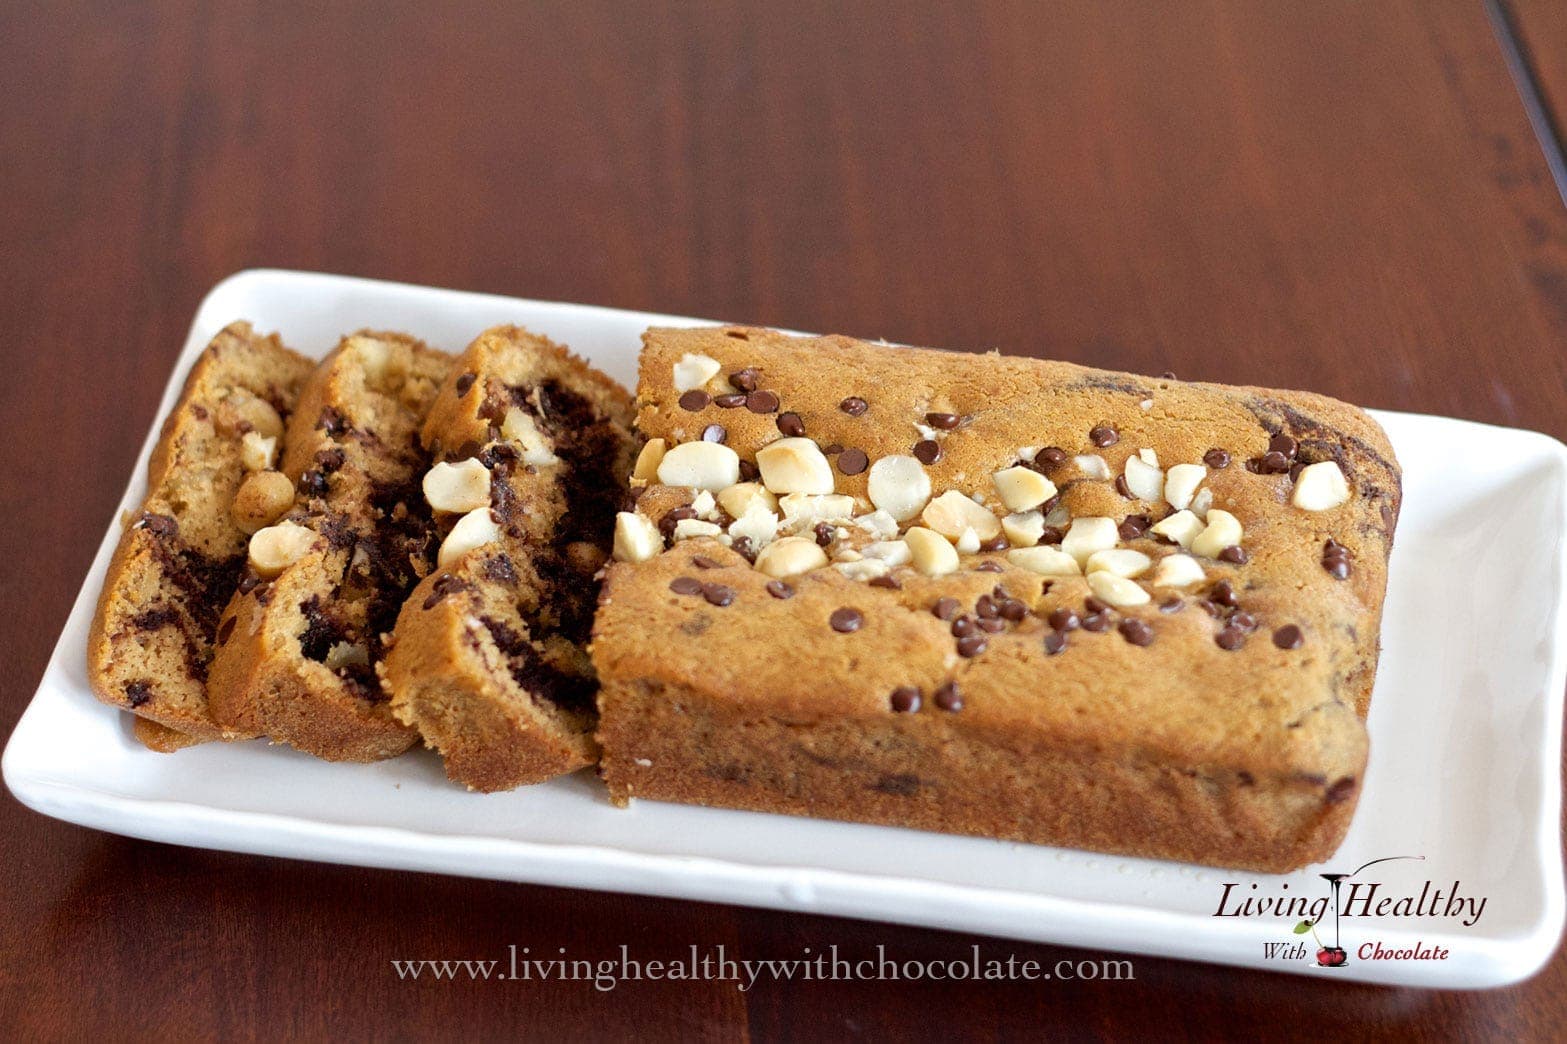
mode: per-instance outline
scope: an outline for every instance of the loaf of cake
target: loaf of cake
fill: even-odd
[[[209,710],[206,685],[219,616],[232,595],[243,568],[249,531],[232,514],[238,491],[267,483],[287,418],[314,363],[286,348],[275,335],[257,335],[248,323],[236,322],[220,332],[195,362],[150,459],[147,496],[127,523],[108,569],[88,639],[88,677],[98,699],[138,714],[134,735],[152,749],[168,751],[197,742],[246,735],[244,730],[219,724]]]
[[[596,576],[608,557],[610,536],[635,454],[632,401],[626,391],[562,347],[513,326],[487,330],[458,358],[423,427],[423,442],[436,462],[423,478],[423,491],[443,537],[437,570],[423,580],[403,606],[382,671],[394,714],[442,754],[449,777],[478,791],[503,790],[567,773],[596,762],[594,696],[597,685],[585,650],[599,588]]]
[[[1325,859],[1339,845],[1357,803],[1369,746],[1364,722],[1377,661],[1380,612],[1400,494],[1400,472],[1384,433],[1363,411],[1317,395],[1136,376],[1038,360],[884,347],[838,337],[793,338],[763,329],[649,330],[641,358],[638,429],[647,440],[630,483],[634,506],[620,514],[591,649],[599,680],[601,771],[617,804],[633,797],[861,821],[1274,872]]]
[[[451,357],[404,335],[364,331],[345,338],[308,378],[287,428],[282,470],[294,487],[268,508],[282,514],[249,538],[246,569],[217,629],[217,649],[209,676],[209,703],[218,723],[238,733],[265,736],[329,760],[371,761],[399,754],[417,741],[417,733],[394,717],[375,671],[404,598],[435,567],[436,532],[419,485],[430,461],[418,438],[419,428],[451,363]]]

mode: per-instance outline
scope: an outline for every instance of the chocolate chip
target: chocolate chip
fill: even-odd
[[[975,634],[978,628],[976,621],[971,616],[963,615],[953,620],[950,630],[953,636],[959,638],[967,637]]]
[[[926,422],[929,426],[942,430],[952,430],[958,427],[961,422],[961,418],[955,414],[931,412],[926,414]]]
[[[1044,467],[1055,467],[1065,463],[1069,458],[1069,453],[1058,447],[1046,447],[1038,451],[1034,458],[1034,462]]]
[[[220,645],[226,643],[230,638],[237,622],[237,616],[230,616],[221,623],[217,632],[217,641]]]
[[[1295,461],[1290,467],[1288,472],[1291,482],[1298,481],[1299,475],[1305,468],[1305,462],[1299,461]]]
[[[1234,564],[1246,564],[1249,560],[1249,554],[1240,545],[1230,545],[1219,552],[1218,559],[1224,562]]]
[[[790,585],[777,579],[766,582],[765,589],[772,597],[782,600],[792,598],[795,592]]]
[[[1301,628],[1293,624],[1289,624],[1276,630],[1273,635],[1273,643],[1282,650],[1292,650],[1300,648],[1303,644],[1304,638]]]
[[[321,410],[315,427],[324,431],[331,436],[335,436],[345,433],[350,428],[342,412],[335,407],[327,406]]]
[[[1151,525],[1151,521],[1147,515],[1141,514],[1133,514],[1123,520],[1118,528],[1121,539],[1129,541],[1143,536]]]
[[[1066,635],[1059,630],[1053,630],[1044,635],[1044,648],[1048,656],[1061,653],[1067,646]]]
[[[1271,437],[1269,445],[1269,451],[1279,453],[1288,458],[1293,458],[1298,451],[1298,443],[1293,437],[1281,432]]]
[[[1117,476],[1114,482],[1114,487],[1119,494],[1124,498],[1130,500],[1135,498],[1131,490],[1124,474]]]
[[[1179,597],[1173,596],[1160,603],[1158,608],[1161,612],[1169,614],[1181,611],[1184,607],[1184,601]]]
[[[172,537],[178,534],[178,522],[171,516],[152,513],[143,513],[132,528],[143,529],[160,537]]]
[[[475,383],[477,375],[473,372],[466,372],[459,376],[455,383],[454,388],[456,394],[459,398],[465,396]]]
[[[941,446],[935,441],[926,439],[918,442],[912,448],[913,456],[927,466],[936,463],[942,456]]]
[[[1209,595],[1211,600],[1220,605],[1234,607],[1239,604],[1238,598],[1235,594],[1231,583],[1227,580],[1220,580],[1213,588]]]
[[[800,416],[794,412],[784,412],[777,417],[776,425],[780,433],[788,437],[803,437],[806,429]]]
[[[834,537],[834,527],[825,522],[818,522],[813,530],[817,544],[824,548],[828,547],[832,544]]]
[[[1087,612],[1092,613],[1105,614],[1109,612],[1110,608],[1109,604],[1093,596],[1087,596],[1084,602]]]
[[[1081,625],[1083,629],[1092,632],[1101,633],[1109,629],[1111,621],[1107,613],[1101,612],[1092,612],[1082,618]]]
[[[966,658],[972,658],[985,652],[988,646],[988,640],[983,634],[972,634],[959,639],[956,644],[957,653]]]
[[[977,625],[981,630],[991,634],[995,634],[1002,633],[1006,628],[1006,624],[1004,620],[997,618],[985,618],[977,621]]]
[[[1229,625],[1249,634],[1257,630],[1259,624],[1256,618],[1249,612],[1238,611],[1230,619]]]
[[[310,496],[324,496],[329,488],[326,478],[318,469],[308,469],[301,474],[298,484],[298,489],[303,493]]]
[[[1206,452],[1203,458],[1205,464],[1216,470],[1222,470],[1228,467],[1232,459],[1228,452],[1220,448],[1212,448]]]
[[[727,441],[727,429],[722,425],[714,423],[705,427],[702,433],[702,441],[713,443],[722,444]]]
[[[1008,542],[1004,534],[998,533],[997,535],[980,543],[979,548],[980,552],[994,552],[1007,549],[1009,546]]]
[[[1155,633],[1151,626],[1139,618],[1131,617],[1123,620],[1118,627],[1124,639],[1135,646],[1146,647],[1154,641]]]
[[[696,518],[698,513],[689,505],[679,505],[666,513],[660,521],[659,528],[663,536],[667,539],[672,538],[678,522],[682,520]]]
[[[1094,446],[1101,448],[1106,448],[1114,445],[1118,442],[1120,437],[1117,429],[1109,425],[1099,425],[1090,430],[1089,437]]]
[[[948,681],[936,689],[934,695],[934,701],[937,707],[945,711],[952,712],[960,711],[964,705],[958,685],[953,681]]]
[[[725,393],[717,396],[713,399],[714,405],[722,409],[731,409],[743,406],[746,401],[746,395],[742,393]]]
[[[1069,608],[1062,607],[1052,611],[1047,618],[1048,622],[1053,629],[1060,632],[1067,632],[1077,629],[1080,622],[1076,613]]]
[[[902,586],[901,582],[891,575],[884,575],[875,577],[868,581],[870,586],[888,589],[901,590]]]
[[[1240,630],[1232,626],[1225,626],[1216,633],[1215,638],[1216,644],[1222,649],[1229,651],[1236,651],[1245,644],[1245,634]]]
[[[1000,602],[999,613],[1002,619],[1015,623],[1020,622],[1028,615],[1028,608],[1023,602],[1010,598]]]
[[[768,414],[776,412],[779,408],[780,402],[778,395],[771,391],[765,390],[751,391],[746,398],[746,407],[750,412],[758,414]]]
[[[832,629],[840,633],[851,633],[859,630],[863,624],[863,616],[857,609],[845,607],[833,611],[829,618],[829,622]]]
[[[1256,470],[1263,474],[1276,474],[1288,472],[1290,468],[1290,459],[1280,452],[1271,450],[1259,457],[1256,463]]]
[[[741,391],[749,393],[756,390],[758,386],[758,371],[754,368],[747,367],[728,376],[730,384]]]
[[[709,604],[719,607],[731,605],[735,598],[735,590],[725,585],[713,583],[705,583],[701,588],[703,596]]]
[[[997,573],[1004,572],[1004,566],[999,562],[992,560],[985,560],[975,567],[977,571]]]
[[[839,407],[841,411],[851,416],[857,417],[862,415],[868,410],[868,403],[862,398],[854,396],[843,399]]]
[[[330,473],[341,469],[347,460],[343,449],[335,447],[317,452],[314,459],[324,473]]]
[[[938,599],[931,608],[931,612],[939,619],[946,621],[952,620],[962,607],[956,598],[945,596]]]
[[[721,567],[721,563],[705,555],[694,555],[690,560],[691,564],[697,568],[702,569],[712,569]]]
[[[238,592],[243,595],[249,593],[262,583],[260,576],[252,571],[247,570],[246,574],[242,577],[237,586]]]
[[[1351,574],[1351,557],[1348,549],[1331,538],[1324,544],[1321,562],[1324,569],[1333,577],[1340,580],[1347,579]]]
[[[1040,541],[1041,544],[1059,544],[1064,538],[1065,533],[1061,528],[1053,526],[1045,526],[1041,534]]]
[[[133,680],[124,686],[129,707],[140,707],[149,701],[152,695],[151,682],[143,680]]]
[[[750,482],[758,480],[760,476],[759,468],[754,461],[746,459],[742,459],[739,464],[739,473],[742,481]]]
[[[981,595],[976,602],[975,615],[982,619],[999,617],[999,606],[994,598],[989,595]]]
[[[910,686],[901,686],[892,691],[889,701],[892,711],[899,713],[912,713],[918,711],[921,703],[921,695],[918,689]]]
[[[856,475],[865,471],[868,466],[868,457],[864,450],[856,448],[844,449],[838,456],[837,465],[840,472],[845,475]]]
[[[712,399],[707,392],[701,389],[690,389],[680,395],[678,401],[681,408],[691,412],[697,412],[707,407]]]
[[[668,589],[679,595],[694,595],[702,593],[703,589],[702,582],[694,578],[681,576],[671,581]]]

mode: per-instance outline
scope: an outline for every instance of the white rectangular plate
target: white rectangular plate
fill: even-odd
[[[111,832],[193,846],[868,918],[1017,938],[1384,983],[1444,987],[1490,987],[1526,978],[1548,961],[1562,932],[1564,904],[1560,820],[1560,744],[1567,642],[1567,448],[1542,435],[1425,416],[1380,414],[1405,469],[1405,499],[1385,614],[1384,653],[1371,712],[1372,757],[1359,810],[1345,844],[1328,866],[1276,877],[897,829],[644,802],[616,810],[591,772],[506,794],[479,796],[447,782],[435,757],[423,751],[371,766],[331,764],[260,742],[203,746],[171,755],[152,754],[132,740],[129,716],[97,703],[89,693],[83,658],[89,621],[119,527],[111,522],[35,697],[4,751],[4,779],[20,801],[48,815]],[[249,271],[222,282],[201,305],[159,413],[170,409],[192,360],[223,324],[244,317],[303,351],[321,356],[342,333],[366,326],[403,330],[454,351],[491,324],[519,323],[568,344],[623,382],[633,383],[640,333],[649,324],[690,325],[694,320],[293,272]],[[1419,893],[1423,882],[1488,901],[1471,927],[1437,915],[1345,917],[1341,925],[1349,966],[1318,969],[1314,957],[1285,961],[1264,957],[1265,942],[1290,942],[1298,916],[1216,917],[1227,882],[1232,896],[1326,896],[1319,870],[1344,871],[1393,854],[1426,858],[1381,864],[1358,880],[1382,884],[1377,898]],[[1446,960],[1360,960],[1359,946],[1408,947],[1416,943],[1448,950]],[[154,424],[120,508],[139,504]]]

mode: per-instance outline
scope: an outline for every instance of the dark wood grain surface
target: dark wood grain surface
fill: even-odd
[[[8,733],[30,696],[129,469],[197,300],[223,275],[252,265],[291,267],[1076,360],[1146,372],[1311,388],[1370,405],[1467,417],[1567,436],[1567,217],[1481,2],[1212,3],[997,4],[932,11],[913,4],[297,4],[0,4],[0,733]],[[1388,990],[1139,958],[1136,982],[990,985],[627,983],[606,994],[584,984],[396,983],[390,959],[487,957],[511,943],[597,954],[720,945],[753,959],[831,945],[932,959],[967,954],[971,937],[842,920],[184,850],[94,833],[37,816],[0,798],[0,1025],[25,1038],[373,1037],[782,1039],[1256,1036],[1550,1038],[1567,1023],[1567,958],[1518,988],[1475,994]],[[1550,55],[1559,92],[1567,22],[1519,17],[1532,54]],[[985,946],[1049,962],[1081,951],[985,941]]]

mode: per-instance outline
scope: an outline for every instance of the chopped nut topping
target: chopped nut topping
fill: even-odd
[[[1340,467],[1335,461],[1327,460],[1308,465],[1300,471],[1292,496],[1292,502],[1296,507],[1311,511],[1323,511],[1341,506],[1349,500],[1350,492],[1347,481]]]
[[[491,472],[478,460],[472,457],[456,463],[441,462],[434,465],[424,476],[422,486],[425,497],[433,510],[440,512],[462,514],[491,504]]]
[[[438,554],[438,565],[442,568],[449,568],[469,552],[499,539],[500,531],[490,513],[488,505],[471,511],[460,518],[441,545]]]
[[[294,487],[285,474],[275,471],[256,471],[248,474],[237,491],[231,506],[231,515],[236,525],[243,533],[252,534],[281,518],[294,504]]]
[[[853,521],[856,527],[866,532],[878,540],[889,540],[895,538],[898,533],[898,522],[885,510],[877,509],[876,511],[856,517]]]
[[[633,470],[632,480],[646,483],[654,481],[658,476],[658,469],[667,451],[667,441],[659,437],[649,440],[640,451]]]
[[[1163,497],[1164,473],[1155,465],[1151,464],[1141,456],[1128,457],[1125,465],[1124,474],[1127,489],[1138,499],[1151,502],[1158,502]]]
[[[872,504],[877,508],[885,511],[900,523],[918,516],[929,500],[931,492],[929,477],[917,458],[905,455],[889,455],[876,461],[870,468],[867,486],[867,493]]]
[[[763,484],[775,494],[831,494],[834,489],[834,479],[830,463],[815,442],[807,438],[790,438],[786,437],[769,444],[757,452],[756,457]]]
[[[909,544],[903,540],[874,541],[859,549],[865,558],[880,560],[890,567],[908,564],[912,557],[912,550]]]
[[[904,534],[904,541],[910,550],[912,565],[922,574],[933,577],[950,574],[958,569],[960,560],[957,551],[945,537],[930,529],[916,526],[911,528]]]
[[[680,444],[668,450],[658,466],[657,475],[660,482],[666,485],[721,491],[739,482],[739,457],[733,449],[721,444],[701,441]]]
[[[1003,533],[1011,546],[1020,548],[1031,547],[1039,543],[1043,535],[1045,527],[1043,515],[1037,510],[1009,514],[1003,518],[1001,524]]]
[[[1084,477],[1096,480],[1109,480],[1112,475],[1108,464],[1103,457],[1096,454],[1086,454],[1074,457],[1073,461],[1083,473]]]
[[[250,568],[263,579],[275,578],[310,551],[317,538],[317,534],[307,527],[293,522],[284,522],[258,530],[250,539],[248,549],[248,560]]]
[[[1057,494],[1057,488],[1053,482],[1031,468],[1016,466],[993,473],[992,480],[1003,502],[1011,512],[1020,512],[1031,510]]]
[[[1115,608],[1126,608],[1146,604],[1152,600],[1146,590],[1132,580],[1104,571],[1089,573],[1087,578],[1089,586],[1097,598]]]
[[[695,518],[685,518],[677,521],[673,533],[673,539],[678,542],[689,539],[721,536],[723,532],[720,526],[714,523]]]
[[[1160,560],[1152,581],[1155,586],[1181,588],[1203,582],[1206,578],[1203,568],[1194,558],[1185,554],[1172,554]]]
[[[708,356],[686,353],[674,364],[672,377],[675,390],[679,392],[703,388],[721,369],[721,364]]]
[[[270,470],[275,466],[277,451],[277,436],[265,436],[253,429],[244,433],[241,440],[241,461],[244,468],[248,471],[256,472]]]
[[[648,560],[658,554],[663,548],[663,540],[656,526],[646,516],[631,512],[619,512],[616,517],[612,553],[615,560],[625,562],[639,562]]]
[[[791,493],[780,498],[779,504],[783,514],[785,528],[792,532],[824,522],[848,521],[853,517],[856,505],[852,497],[842,494],[817,495],[800,493]]]
[[[508,409],[501,426],[501,433],[504,438],[515,443],[522,449],[522,462],[536,466],[547,466],[560,462],[548,439],[538,428],[533,416],[514,406]]]
[[[1007,553],[1007,560],[1012,564],[1026,570],[1046,576],[1059,577],[1080,575],[1081,571],[1078,560],[1070,554],[1049,546],[1034,547],[1013,549]]]
[[[1085,573],[1107,572],[1126,578],[1134,578],[1140,576],[1152,566],[1152,561],[1147,555],[1135,550],[1120,548],[1115,548],[1096,552],[1090,555],[1085,565]]]
[[[1189,464],[1176,464],[1167,471],[1164,493],[1166,501],[1178,511],[1189,508],[1198,487],[1206,477],[1207,470],[1203,465]]]
[[[776,537],[779,524],[778,516],[766,506],[765,502],[758,498],[750,501],[746,509],[729,527],[729,535],[736,540],[743,538],[750,540],[752,548],[760,549],[771,543]]]
[[[992,539],[1001,533],[1000,521],[992,512],[957,490],[950,490],[930,502],[920,516],[927,527],[956,542],[969,530],[975,535],[975,552],[979,543]]]
[[[1224,549],[1242,543],[1243,531],[1240,523],[1232,513],[1218,509],[1211,509],[1208,514],[1206,527],[1191,543],[1190,548],[1194,553],[1205,557],[1217,558]]]
[[[756,570],[779,580],[805,573],[828,564],[827,555],[815,541],[800,537],[785,537],[770,544],[758,554],[755,564]]]
[[[1072,520],[1071,526],[1061,543],[1061,550],[1073,557],[1080,566],[1086,563],[1089,557],[1096,552],[1113,548],[1117,545],[1119,537],[1119,526],[1115,520],[1107,517],[1083,517]]]

